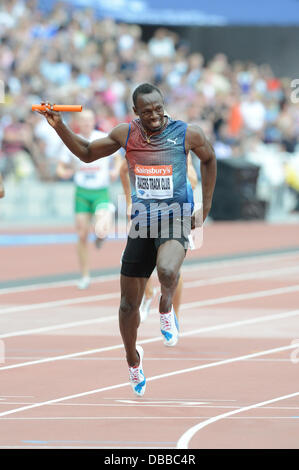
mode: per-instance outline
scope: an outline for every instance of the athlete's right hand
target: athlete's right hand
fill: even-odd
[[[39,110],[37,112],[45,117],[50,125],[55,129],[56,126],[62,122],[61,112],[51,110],[47,108],[46,109],[45,111]],[[51,103],[42,101],[41,104],[42,105],[50,105],[51,107]]]

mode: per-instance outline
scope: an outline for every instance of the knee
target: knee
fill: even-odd
[[[137,302],[133,300],[131,300],[125,297],[122,297],[120,303],[120,313],[123,315],[128,316],[136,314],[138,312],[139,306]]]
[[[82,243],[87,243],[88,237],[88,230],[82,228],[78,228],[77,230],[78,240]]]
[[[161,285],[166,286],[164,287],[169,288],[171,287],[176,283],[178,278],[178,274],[172,267],[168,266],[159,266],[158,268],[157,266],[157,271],[158,275]]]

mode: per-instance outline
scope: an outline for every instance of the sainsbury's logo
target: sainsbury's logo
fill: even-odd
[[[136,175],[149,176],[168,176],[172,175],[172,165],[147,166],[135,164],[135,173]]]

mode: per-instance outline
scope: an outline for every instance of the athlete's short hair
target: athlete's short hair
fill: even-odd
[[[134,90],[132,97],[135,108],[136,106],[138,95],[149,94],[153,92],[153,91],[157,91],[161,96],[163,100],[163,95],[160,89],[156,86],[149,83],[144,83],[140,85]]]

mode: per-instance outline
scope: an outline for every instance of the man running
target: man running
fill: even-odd
[[[77,251],[81,276],[76,287],[80,289],[86,289],[90,286],[91,278],[89,272],[88,247],[88,237],[93,216],[96,235],[95,244],[99,249],[109,232],[113,219],[115,208],[110,200],[109,191],[109,184],[118,177],[122,159],[121,155],[117,153],[109,158],[99,160],[89,165],[81,161],[74,155],[69,150],[65,145],[63,148],[57,168],[57,175],[62,179],[67,179],[74,178],[75,186],[75,200],[74,202],[76,231],[78,235]],[[99,138],[107,136],[107,134],[95,129],[95,116],[92,110],[86,109],[77,116],[76,122],[78,129],[78,134],[90,141]]]
[[[163,96],[159,88],[145,82],[133,91],[133,109],[138,118],[129,123],[122,123],[113,128],[108,136],[91,142],[73,133],[63,122],[60,113],[49,110],[41,111],[68,148],[85,163],[89,163],[112,154],[122,147],[126,150],[126,158],[128,162],[133,204],[132,211],[134,217],[123,256],[120,279],[121,297],[119,312],[119,326],[125,349],[131,385],[135,394],[141,396],[145,393],[146,381],[143,369],[143,347],[136,345],[138,328],[140,322],[139,309],[147,281],[156,266],[161,288],[161,295],[159,305],[161,331],[164,337],[165,344],[171,346],[177,344],[178,334],[176,318],[173,308],[173,297],[177,284],[181,266],[186,254],[190,229],[190,212],[184,215],[184,208],[191,206],[190,193],[187,186],[187,156],[190,150],[200,159],[202,187],[202,221],[206,219],[211,207],[216,178],[216,157],[213,149],[199,126],[172,119],[165,115]],[[170,217],[170,207],[178,207],[182,210]],[[170,222],[168,230],[164,222],[168,218]],[[182,232],[178,236],[178,225]]]

